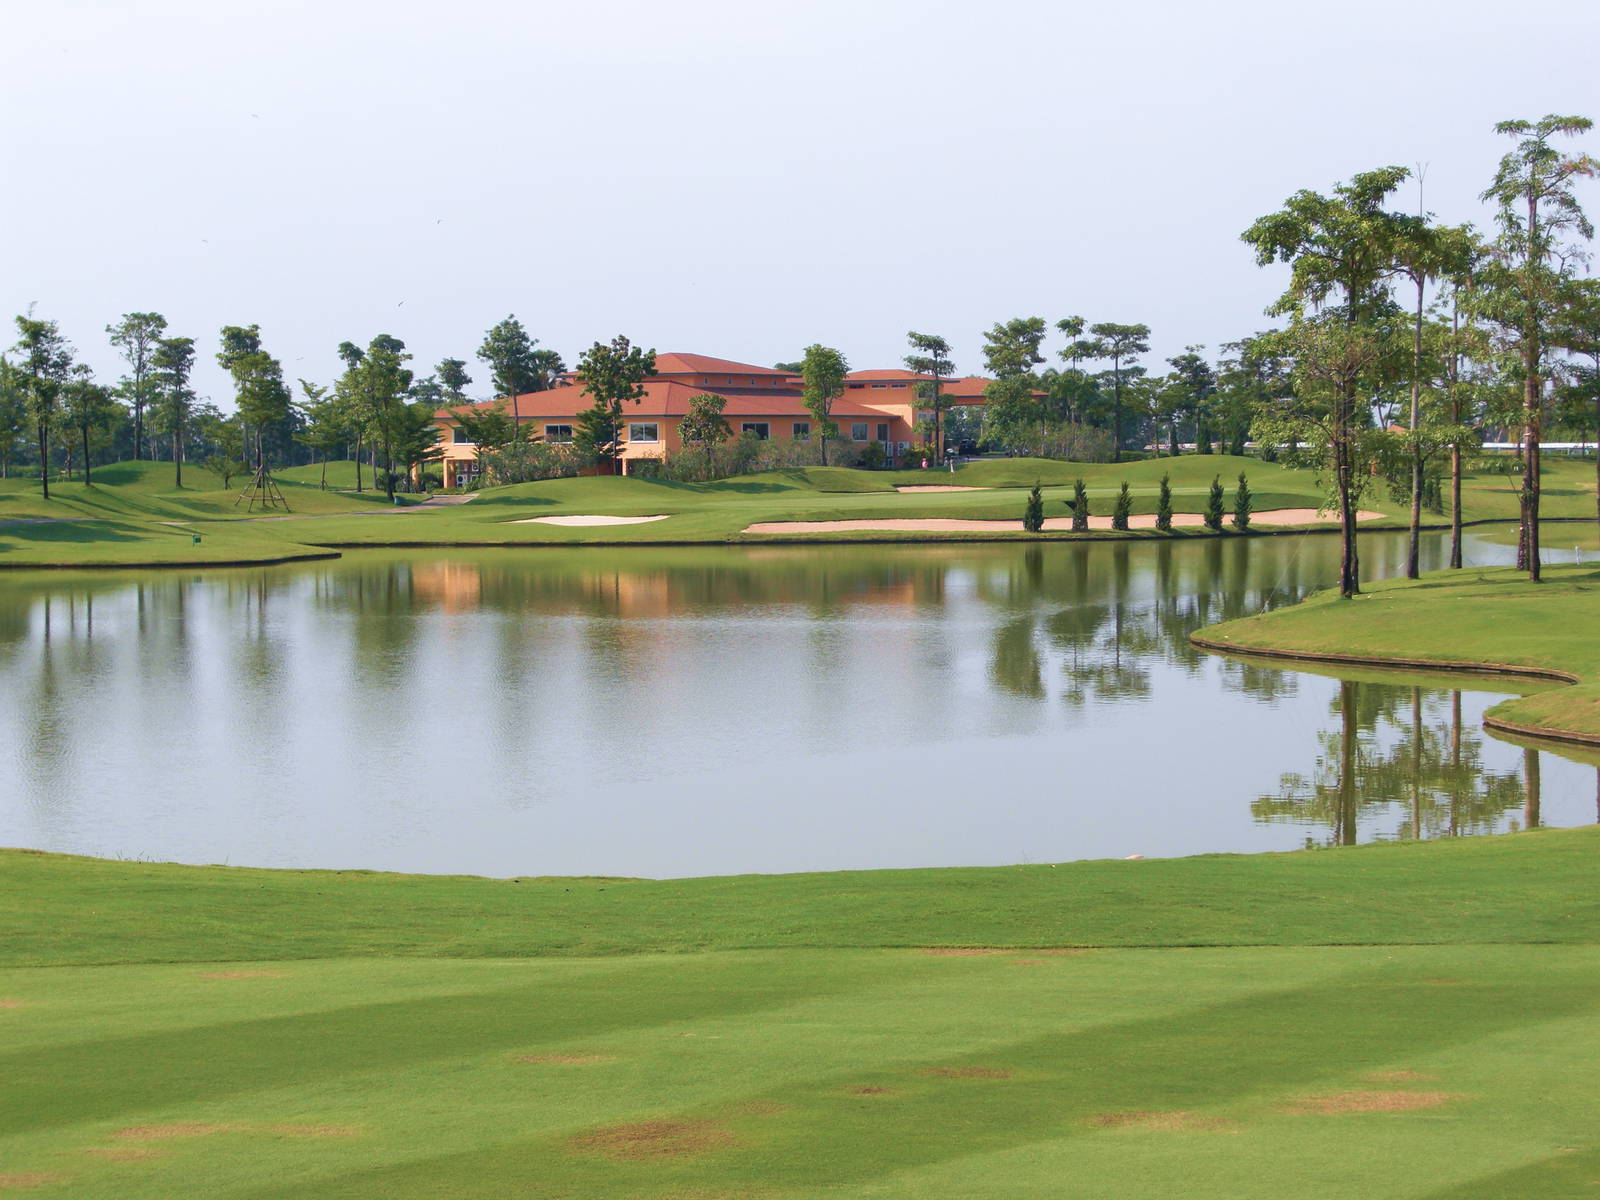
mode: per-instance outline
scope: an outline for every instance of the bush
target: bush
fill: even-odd
[[[1132,507],[1132,499],[1128,482],[1123,481],[1115,505],[1112,517],[1112,529],[1126,531],[1129,527],[1129,519]]]
[[[1170,532],[1172,528],[1172,493],[1169,474],[1164,473],[1160,482],[1156,518],[1156,528],[1163,532]]]
[[[1009,447],[1021,456],[1048,458],[1077,462],[1109,462],[1112,458],[1113,440],[1109,431],[1088,426],[1074,425],[1062,425],[1029,431],[1016,431],[1007,440]]]
[[[877,441],[871,441],[861,452],[857,465],[862,469],[877,470],[883,469],[887,465],[888,457],[887,452],[883,444]]]
[[[1204,523],[1207,528],[1217,532],[1222,530],[1224,515],[1224,507],[1223,490],[1219,476],[1214,476],[1209,494],[1207,507],[1204,517]]]
[[[1233,523],[1234,527],[1241,532],[1246,530],[1249,526],[1252,508],[1252,495],[1247,482],[1246,474],[1242,471],[1238,477],[1238,485],[1235,493]]]
[[[1088,530],[1089,504],[1086,487],[1082,478],[1077,478],[1074,483],[1074,497],[1068,503],[1072,513],[1072,529],[1075,533]]]
[[[1030,492],[1023,518],[1023,526],[1025,531],[1032,533],[1042,532],[1044,520],[1044,510],[1041,486],[1037,481]]]
[[[484,471],[499,485],[575,476],[587,465],[592,465],[593,459],[572,446],[530,441],[518,441],[498,451],[487,451],[479,455]]]

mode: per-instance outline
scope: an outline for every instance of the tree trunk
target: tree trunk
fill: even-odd
[[[356,493],[361,493],[363,489],[362,482],[362,471],[361,456],[362,440],[359,433],[356,440],[354,456],[356,479]]]
[[[387,434],[384,439],[385,477],[385,487],[387,500],[392,505],[394,501],[394,474],[393,467],[394,463],[389,439]]]
[[[1114,356],[1114,430],[1113,463],[1120,463],[1122,436],[1122,410],[1120,384],[1120,359]]]
[[[1341,538],[1340,593],[1342,598],[1349,598],[1359,593],[1359,565],[1354,505],[1352,500],[1353,472],[1349,441],[1353,383],[1341,383],[1338,401],[1339,409],[1335,422],[1335,478],[1339,501]]]
[[[1526,558],[1525,566],[1531,582],[1539,582],[1541,577],[1539,516],[1540,510],[1540,444],[1541,430],[1539,362],[1541,341],[1537,318],[1530,302],[1523,342],[1524,400],[1524,471],[1521,504],[1523,522],[1522,551]],[[1528,202],[1528,257],[1526,265],[1531,275],[1534,268],[1537,242],[1538,214],[1536,195],[1530,191]]]
[[[1420,529],[1423,479],[1423,459],[1419,437],[1424,289],[1424,277],[1419,273],[1416,279],[1417,290],[1414,331],[1413,360],[1409,416],[1411,472],[1406,579],[1419,578]]]
[[[1461,441],[1458,432],[1452,441],[1451,452],[1451,537],[1449,565],[1453,569],[1462,569],[1462,513],[1461,509],[1462,463]],[[1459,392],[1460,356],[1458,345],[1459,323],[1459,304],[1453,300],[1452,321],[1452,350],[1449,382],[1452,425],[1459,431],[1462,418]]]
[[[40,454],[40,465],[43,499],[49,500],[49,461],[48,448],[49,434],[47,422],[40,420],[37,425]]]
[[[321,467],[321,472],[319,486],[320,490],[326,491],[326,471],[328,460],[327,453],[324,451]]]
[[[175,488],[182,488],[182,465],[183,459],[180,433],[175,430],[172,436],[173,454],[173,460],[175,468]]]
[[[82,429],[83,455],[83,465],[84,481],[86,486],[92,486],[90,455],[90,439],[89,428],[86,424]]]

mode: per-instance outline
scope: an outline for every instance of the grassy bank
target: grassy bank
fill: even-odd
[[[198,868],[0,852],[0,1189],[88,1197],[748,1197],[1559,1196],[1583,1194],[1600,1165],[1590,1061],[1600,1046],[1593,829],[1283,855],[1031,867],[665,881],[472,879]]]
[[[0,480],[0,566],[197,565],[292,558],[316,550],[361,546],[517,546],[650,543],[662,545],[785,541],[1039,539],[1123,536],[1100,531],[1083,534],[868,532],[821,534],[746,534],[746,527],[761,522],[945,518],[1019,520],[1032,483],[1042,482],[1047,516],[1066,517],[1072,480],[1082,475],[1089,487],[1092,513],[1108,515],[1121,482],[1130,483],[1134,515],[1155,512],[1160,476],[1171,475],[1176,512],[1201,513],[1212,477],[1220,474],[1229,496],[1239,470],[1249,472],[1256,510],[1318,507],[1323,493],[1314,473],[1228,456],[1191,456],[1113,466],[1020,459],[973,462],[954,473],[931,471],[873,472],[826,468],[775,471],[705,484],[676,484],[637,478],[566,479],[488,489],[466,504],[417,506],[409,496],[394,507],[373,491],[353,492],[353,463],[330,464],[328,491],[318,487],[322,467],[293,468],[279,477],[292,511],[265,519],[236,502],[242,479],[223,490],[214,476],[191,468],[186,488],[174,488],[169,463],[126,463],[97,469],[94,485],[57,481],[47,503],[32,480]],[[1591,515],[1593,488],[1583,464],[1552,461],[1545,483],[1546,512],[1552,517]],[[1466,518],[1475,521],[1512,519],[1518,510],[1513,481],[1502,475],[1470,476],[1465,493]],[[536,518],[592,515],[665,517],[642,525],[566,527],[541,523]],[[1376,494],[1363,503],[1384,518],[1363,528],[1402,526],[1403,508]],[[897,485],[953,485],[977,490],[939,493],[898,493]],[[1208,536],[1201,530],[1183,530],[1170,536]],[[1163,537],[1147,530],[1134,537]]]
[[[1294,607],[1209,627],[1195,636],[1196,643],[1215,649],[1346,662],[1521,671],[1576,684],[1507,700],[1489,710],[1485,724],[1529,736],[1556,737],[1600,745],[1600,572],[1592,566],[1545,567],[1544,582],[1535,586],[1510,568],[1435,572],[1414,583],[1395,579],[1368,585],[1362,596],[1341,602],[1335,593],[1320,594]]]

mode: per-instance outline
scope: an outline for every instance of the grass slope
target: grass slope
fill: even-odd
[[[88,1197],[973,1197],[1567,1196],[1588,1194],[1600,1163],[1591,1061],[1600,1050],[1600,954],[1593,889],[1596,830],[1275,855],[1014,868],[668,881],[462,879],[194,868],[0,852],[0,1189]],[[1189,949],[1018,950],[1071,940],[1131,947],[1189,941],[1275,944]],[[926,953],[906,945],[987,943],[980,953]]]
[[[1239,470],[1249,472],[1257,509],[1317,507],[1323,491],[1313,473],[1230,456],[1191,456],[1118,465],[1017,459],[971,462],[956,472],[865,472],[836,468],[808,468],[770,472],[699,485],[626,478],[564,479],[485,490],[469,504],[416,508],[409,497],[393,508],[378,493],[318,488],[321,466],[288,469],[278,477],[292,509],[289,519],[258,520],[235,502],[243,480],[223,491],[206,472],[190,468],[188,488],[173,489],[170,463],[126,463],[97,469],[93,488],[74,481],[55,484],[50,502],[41,500],[35,481],[0,481],[0,565],[119,565],[257,561],[303,555],[309,547],[404,545],[537,545],[852,540],[1103,537],[1109,533],[994,534],[856,533],[825,535],[746,535],[742,531],[753,522],[901,517],[1021,518],[1025,488],[1044,483],[1047,516],[1067,516],[1072,480],[1082,475],[1089,486],[1093,513],[1108,514],[1121,481],[1130,483],[1135,514],[1154,512],[1160,477],[1170,474],[1177,511],[1200,513],[1212,478],[1219,475],[1229,495]],[[1591,515],[1594,489],[1585,464],[1552,460],[1545,483],[1546,510],[1551,517]],[[1518,508],[1512,479],[1496,475],[1470,477],[1465,494],[1468,520],[1512,519]],[[532,517],[591,514],[669,518],[632,526],[562,527],[528,521]],[[984,490],[902,495],[897,484],[957,484]],[[1363,502],[1393,525],[1404,523],[1402,507],[1376,495]],[[328,468],[332,484],[353,484],[353,463],[334,463]],[[1195,530],[1173,536],[1206,536]]]
[[[1523,733],[1570,737],[1600,744],[1600,572],[1591,566],[1545,567],[1544,582],[1536,586],[1511,568],[1434,572],[1415,582],[1393,580],[1367,585],[1362,595],[1343,603],[1334,592],[1319,594],[1293,607],[1206,628],[1195,639],[1205,646],[1268,654],[1295,654],[1415,665],[1488,664],[1549,672],[1580,681],[1577,686],[1557,688],[1504,701],[1489,710],[1485,723]]]

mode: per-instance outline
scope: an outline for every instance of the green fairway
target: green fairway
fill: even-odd
[[[1345,602],[1330,591],[1295,606],[1206,628],[1194,640],[1209,647],[1269,654],[1301,655],[1333,660],[1518,668],[1577,683],[1505,701],[1489,711],[1485,724],[1526,735],[1565,737],[1600,745],[1600,571],[1591,566],[1546,566],[1542,584],[1530,584],[1524,574],[1506,568],[1434,572],[1415,582],[1392,580],[1366,585],[1363,594]],[[1569,532],[1575,542],[1587,529]]]
[[[215,476],[191,466],[184,489],[173,488],[170,463],[123,463],[97,469],[94,485],[57,481],[47,503],[33,480],[0,480],[0,565],[194,565],[281,559],[343,547],[745,543],[785,540],[929,540],[1211,536],[1202,530],[1069,533],[874,531],[816,534],[747,534],[745,529],[758,522],[943,518],[1020,520],[1029,487],[1043,483],[1046,516],[1065,518],[1073,480],[1081,476],[1089,486],[1091,512],[1108,516],[1120,483],[1129,482],[1135,515],[1155,512],[1161,475],[1170,475],[1175,512],[1202,513],[1212,478],[1220,475],[1230,513],[1237,473],[1248,472],[1256,510],[1317,508],[1325,493],[1314,473],[1245,458],[1190,456],[1117,465],[1014,459],[976,461],[956,471],[871,472],[836,468],[800,468],[739,477],[709,484],[678,484],[631,477],[572,478],[486,489],[467,503],[417,505],[421,497],[402,496],[394,506],[372,489],[355,493],[353,463],[329,464],[327,491],[318,486],[322,466],[287,468],[278,477],[292,511],[263,518],[236,501],[245,479],[221,489]],[[1546,472],[1545,507],[1550,517],[1582,517],[1592,513],[1593,487],[1586,464],[1555,459]],[[1517,514],[1516,492],[1510,476],[1469,476],[1464,496],[1467,520],[1509,520]],[[1376,488],[1362,506],[1383,516],[1364,529],[1403,525],[1404,509]],[[576,516],[664,517],[628,525],[551,525],[537,518]],[[909,485],[971,488],[967,491],[903,493],[894,489]]]
[[[1600,1047],[1594,829],[1272,856],[658,882],[590,879],[500,880],[193,868],[1,852],[0,1188],[89,1197],[413,1197],[1528,1196],[1587,1195],[1600,1169],[1591,1063]]]

